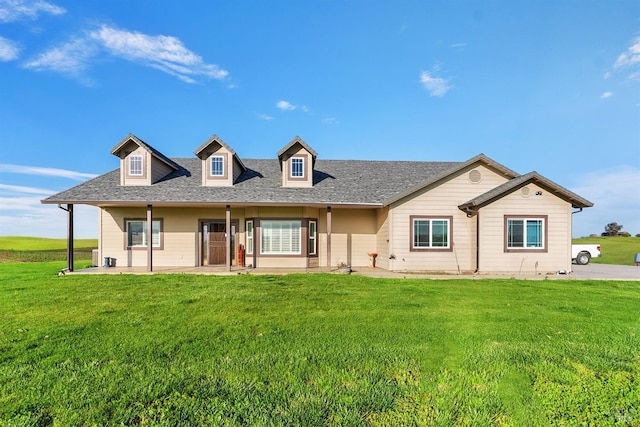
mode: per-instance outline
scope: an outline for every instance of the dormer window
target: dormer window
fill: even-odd
[[[129,176],[143,176],[143,155],[129,155]]]
[[[222,156],[212,156],[211,159],[211,176],[224,176],[224,157]]]
[[[291,158],[291,177],[294,178],[303,178],[304,176],[304,158],[298,157],[295,157]]]

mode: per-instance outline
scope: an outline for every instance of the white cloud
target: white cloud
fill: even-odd
[[[67,213],[54,205],[43,205],[36,199],[22,201],[26,208],[12,211],[0,211],[0,235],[12,235],[57,238],[67,237]],[[82,205],[74,205],[74,238],[97,238],[97,207]],[[1,200],[2,203],[11,202],[16,199]]]
[[[266,121],[270,121],[274,119],[275,118],[266,114],[259,113],[257,114],[258,118],[259,118]]]
[[[59,177],[82,181],[88,178],[92,178],[98,176],[95,174],[78,172],[61,169],[17,165],[7,164],[0,164],[0,172],[33,175],[56,177]]]
[[[422,71],[420,78],[421,83],[424,85],[425,89],[429,92],[430,96],[434,96],[441,97],[445,95],[451,88],[448,83],[448,80],[441,78],[432,76],[428,71]]]
[[[605,99],[610,97],[613,96],[613,93],[609,91],[607,91],[603,93],[600,97],[600,98]]]
[[[604,227],[607,223],[616,222],[623,225],[623,231],[627,231],[634,235],[640,232],[640,218],[637,214],[640,210],[640,191],[637,186],[640,181],[640,167],[621,166],[616,168],[586,173],[575,178],[582,184],[570,188],[571,190],[594,203],[593,207],[585,209],[581,212],[573,215],[573,237],[587,236],[591,234],[598,234],[604,231]]]
[[[64,8],[48,2],[40,0],[33,1],[25,0],[0,0],[0,21],[5,23],[12,22],[25,18],[36,19],[40,13],[45,13],[53,15],[60,15],[67,12]]]
[[[467,43],[453,43],[455,44],[451,44],[450,47],[455,48],[462,48],[467,46]]]
[[[0,184],[0,196],[4,193],[19,193],[36,194],[41,195],[48,196],[55,193],[55,191],[51,190],[33,187],[19,186],[3,184]]]
[[[614,64],[614,68],[620,68],[629,66],[640,63],[640,35],[632,40],[631,45],[626,51],[619,55]]]
[[[336,118],[332,117],[326,117],[321,120],[322,123],[327,124],[339,124],[339,122]]]
[[[70,75],[78,78],[88,67],[89,60],[96,55],[98,49],[96,45],[83,38],[77,38],[39,55],[34,59],[25,63],[23,67],[39,71],[46,71],[48,70]]]
[[[160,35],[153,36],[103,25],[98,29],[73,38],[70,41],[41,54],[23,66],[39,71],[50,70],[78,77],[89,67],[91,60],[99,54],[104,53],[159,70],[188,83],[196,83],[196,78],[201,76],[220,80],[228,77],[228,72],[213,64],[208,64],[198,55],[186,48],[182,42],[176,37]]]
[[[4,38],[0,36],[0,62],[6,62],[14,60],[18,58],[20,50],[16,43],[8,39]]]
[[[204,76],[216,79],[223,79],[228,76],[228,72],[213,64],[206,64],[200,56],[187,49],[178,38],[164,35],[152,36],[137,32],[132,32],[103,25],[99,30],[90,33],[90,37],[97,41],[114,55],[125,59],[155,68],[174,76],[188,83],[194,83],[195,81],[192,76]]]
[[[292,111],[296,109],[298,107],[284,100],[281,100],[276,103],[276,107],[284,111]]]

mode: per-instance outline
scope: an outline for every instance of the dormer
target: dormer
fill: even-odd
[[[297,135],[293,140],[280,150],[277,154],[282,174],[282,187],[313,187],[313,174],[317,153],[304,141]]]
[[[150,185],[161,180],[174,171],[180,169],[180,166],[146,143],[132,134],[128,134],[125,138],[112,148],[111,153],[120,158],[120,185],[127,186],[141,186]]]
[[[241,173],[247,170],[246,168],[233,149],[220,138],[214,134],[195,151],[195,155],[201,159],[202,168],[202,185],[215,187],[218,186],[232,186]]]

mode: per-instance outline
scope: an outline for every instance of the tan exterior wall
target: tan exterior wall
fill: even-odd
[[[133,151],[120,160],[121,185],[130,186],[142,186],[151,185],[151,173],[152,169],[150,160],[151,156],[146,150],[136,145],[132,144],[131,148],[136,147]],[[138,155],[142,156],[143,162],[143,176],[130,176],[128,173],[129,169],[129,165],[128,163],[130,155]]]
[[[214,187],[223,186],[232,186],[236,176],[234,169],[234,162],[232,154],[225,148],[219,145],[219,148],[201,161],[202,185]],[[210,174],[211,170],[211,158],[219,156],[223,158],[223,176],[213,176]]]
[[[282,157],[282,185],[285,187],[313,187],[313,159],[311,154],[304,148],[296,144],[284,153]],[[304,178],[292,178],[290,174],[291,172],[291,167],[290,163],[292,158],[299,157],[304,159]]]
[[[454,273],[461,272],[473,272],[476,268],[476,236],[475,232],[476,218],[467,218],[466,214],[456,207],[504,183],[507,179],[483,166],[477,165],[461,172],[438,186],[423,191],[392,205],[389,213],[391,252],[395,259],[389,261],[389,269],[396,271],[428,271]],[[450,243],[452,251],[411,251],[411,215],[421,216],[452,217]],[[481,179],[474,183],[470,178],[470,171],[480,172]]]
[[[510,271],[515,272],[547,274],[563,270],[571,271],[571,204],[562,200],[545,190],[531,183],[528,187],[528,195],[523,195],[521,189],[481,209],[479,214],[480,228],[480,272],[485,273]],[[505,252],[505,230],[504,219],[505,215],[546,216],[546,252]],[[535,194],[541,192],[540,196]]]
[[[151,174],[152,184],[157,182],[164,178],[174,170],[163,162],[159,160],[154,157],[150,156],[152,160],[151,165]]]
[[[376,226],[377,230],[376,235],[376,251],[378,255],[376,262],[376,266],[385,269],[389,269],[389,249],[390,245],[389,230],[389,208],[384,208],[376,211]]]

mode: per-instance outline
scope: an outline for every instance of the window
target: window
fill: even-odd
[[[260,222],[260,240],[261,254],[270,255],[301,255],[301,220],[265,220]]]
[[[221,156],[215,156],[211,157],[211,176],[224,176],[224,158]]]
[[[450,250],[450,238],[451,218],[411,217],[412,228],[411,247],[412,250],[428,250],[433,249],[446,250]]]
[[[303,178],[304,176],[304,158],[298,157],[295,157],[291,158],[291,177],[298,178]]]
[[[130,155],[129,158],[129,175],[134,176],[142,176],[143,174],[143,156],[141,155]]]
[[[535,250],[540,250],[545,248],[545,218],[539,217],[518,217],[514,218],[506,218],[506,249]]]
[[[246,254],[253,254],[254,239],[253,234],[253,221],[246,221]]]
[[[308,224],[308,255],[317,255],[317,221],[311,219]]]
[[[126,223],[127,243],[127,247],[131,248],[142,247],[147,247],[148,242],[147,229],[147,220],[127,220]],[[161,220],[152,220],[152,241],[153,247],[161,247]]]

